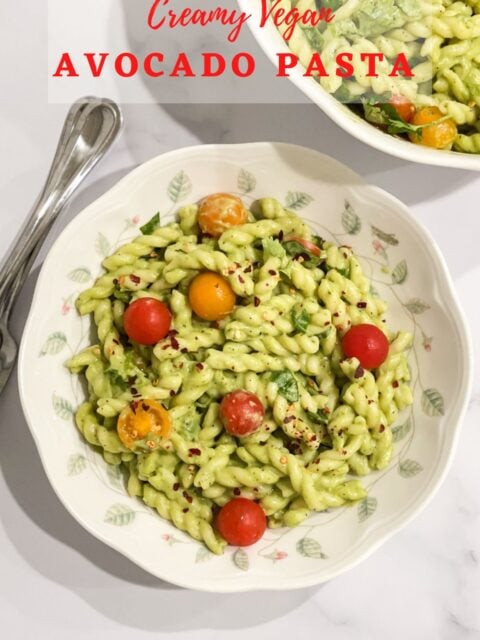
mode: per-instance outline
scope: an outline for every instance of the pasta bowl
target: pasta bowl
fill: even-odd
[[[340,102],[323,88],[314,78],[305,76],[305,69],[300,63],[288,71],[288,79],[332,120],[345,131],[362,142],[376,149],[405,160],[430,165],[480,171],[480,155],[476,153],[440,150],[412,143],[399,137],[395,137],[374,126],[354,112],[347,105]],[[292,53],[288,45],[271,19],[262,26],[262,3],[245,0],[238,0],[241,10],[252,16],[247,23],[260,47],[277,68],[279,64],[279,55]],[[294,37],[296,44],[298,49],[298,37]],[[291,3],[285,3],[289,8]]]
[[[256,143],[239,145],[206,145],[176,150],[153,159],[139,167],[82,212],[62,231],[43,264],[19,353],[19,387],[23,409],[51,485],[64,505],[86,530],[159,578],[192,589],[221,592],[298,588],[326,581],[354,566],[407,523],[428,503],[445,477],[453,455],[469,393],[472,367],[470,342],[465,322],[444,262],[433,240],[402,203],[379,189],[365,184],[359,176],[333,159],[307,148],[277,143]],[[90,342],[90,319],[76,315],[74,298],[100,273],[100,260],[139,232],[137,228],[159,211],[163,223],[170,220],[179,206],[220,190],[238,194],[247,204],[264,195],[275,197],[304,218],[322,237],[352,246],[379,295],[389,303],[388,322],[392,328],[412,331],[414,338],[409,358],[414,403],[394,425],[395,450],[389,468],[365,477],[369,496],[354,506],[316,514],[294,529],[268,529],[262,540],[247,548],[228,547],[223,555],[217,557],[126,492],[121,474],[80,438],[73,421],[74,409],[86,396],[79,379],[69,374],[64,364],[68,357]]]

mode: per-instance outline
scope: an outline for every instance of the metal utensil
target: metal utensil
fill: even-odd
[[[75,102],[68,112],[46,183],[30,214],[20,230],[0,268],[0,394],[4,387],[13,367],[17,352],[17,346],[8,329],[8,322],[12,308],[29,272],[35,258],[52,225],[62,209],[85,178],[110,147],[121,129],[122,117],[119,107],[113,101],[92,97],[86,97]]]

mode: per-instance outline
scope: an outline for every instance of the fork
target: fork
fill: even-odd
[[[50,170],[45,185],[32,210],[15,239],[0,268],[0,394],[6,384],[17,356],[17,345],[8,328],[9,318],[16,299],[27,277],[34,260],[52,225],[73,194],[100,159],[104,156],[119,133],[122,122],[122,115],[119,107],[111,100],[92,97],[87,97],[79,100],[72,105],[67,115]]]

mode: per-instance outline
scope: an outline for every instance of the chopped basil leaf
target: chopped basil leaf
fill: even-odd
[[[295,257],[298,256],[302,256],[304,259],[303,266],[310,268],[317,267],[322,261],[323,263],[324,258],[315,255],[310,251],[302,244],[294,240],[286,240],[282,245],[286,251],[288,255]]]
[[[109,368],[105,371],[112,384],[118,387],[123,390],[126,390],[129,386],[127,382],[123,377],[120,372],[113,368]]]
[[[160,225],[160,215],[158,211],[146,224],[140,227],[140,230],[143,235],[151,235],[155,229],[159,227]]]
[[[291,311],[291,317],[292,323],[295,329],[300,332],[305,333],[308,327],[310,320],[310,314],[304,309],[294,308]]]
[[[313,422],[319,424],[328,424],[328,417],[321,409],[316,413],[311,412],[306,410],[306,414],[309,419]]]
[[[299,398],[299,393],[297,381],[293,373],[288,370],[277,372],[272,372],[271,381],[275,382],[277,385],[279,393],[289,402],[296,402]]]

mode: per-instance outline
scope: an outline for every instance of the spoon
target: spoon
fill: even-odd
[[[52,225],[73,194],[100,159],[104,156],[119,133],[122,122],[122,116],[119,107],[111,100],[92,97],[86,97],[75,102],[68,112],[46,183],[30,214],[17,235],[0,268],[0,394],[9,377],[17,355],[17,345],[8,328],[10,313],[20,291],[27,277],[34,260]]]

